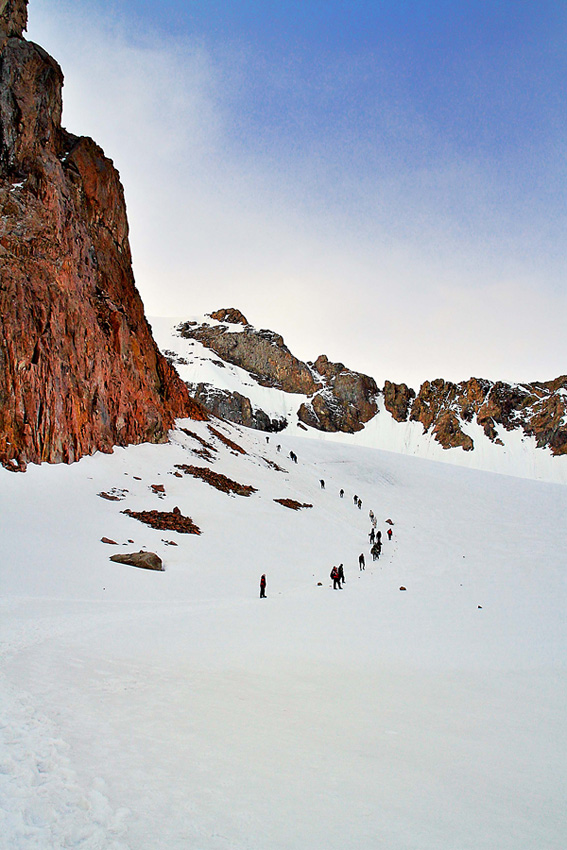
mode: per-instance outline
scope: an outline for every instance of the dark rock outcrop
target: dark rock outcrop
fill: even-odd
[[[361,430],[365,423],[375,416],[378,410],[377,401],[379,390],[373,378],[346,368],[343,363],[331,363],[326,356],[321,355],[312,366],[316,375],[320,376],[323,388],[317,391],[308,402],[301,405],[298,411],[298,419],[306,424],[323,431],[334,432],[340,431],[350,433]]]
[[[277,432],[286,428],[288,424],[287,419],[283,418],[270,417],[262,410],[253,404],[249,398],[236,391],[223,390],[206,383],[188,384],[191,395],[208,410],[220,418],[258,430],[269,432]]]
[[[22,38],[28,12],[26,0],[7,0],[0,13],[0,461],[9,468],[24,468],[26,462],[70,462],[97,450],[110,451],[113,446],[146,441],[165,441],[175,417],[207,418],[202,408],[190,398],[186,387],[155,346],[133,278],[125,203],[119,176],[112,163],[92,139],[71,135],[61,127],[61,93],[63,77],[59,64],[40,47]]]
[[[312,395],[320,386],[307,365],[293,356],[285,344],[282,336],[269,330],[257,330],[244,321],[243,329],[235,332],[225,323],[212,326],[207,324],[197,325],[190,323],[184,323],[177,328],[182,337],[195,339],[216,353],[225,361],[245,369],[263,386],[274,387],[290,393],[298,393]],[[232,312],[242,316],[239,311],[222,310],[210,315],[214,317]]]
[[[341,363],[333,363],[323,354],[313,363],[304,363],[292,355],[280,335],[268,330],[256,330],[237,309],[231,308],[216,311],[208,315],[222,324],[196,324],[192,322],[183,323],[178,329],[180,336],[197,340],[213,351],[225,361],[245,369],[260,385],[309,396],[309,401],[301,404],[298,410],[299,421],[319,430],[353,432],[358,430],[377,413],[378,386],[371,377],[350,370]],[[192,395],[210,411],[221,417],[245,426],[271,432],[283,430],[287,425],[287,419],[271,417],[252,403],[248,397],[238,392],[217,389],[208,384],[189,384]],[[244,330],[232,330],[230,325],[241,324]]]

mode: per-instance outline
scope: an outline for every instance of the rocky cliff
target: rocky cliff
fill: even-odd
[[[61,127],[63,77],[59,64],[40,47],[22,37],[27,23],[27,0],[0,0],[0,369],[0,461],[10,468],[24,468],[27,461],[69,462],[94,451],[142,441],[163,441],[176,416],[203,418],[206,414],[189,396],[186,387],[155,346],[133,278],[125,203],[119,176],[112,163],[91,139],[72,135]]]
[[[244,369],[260,386],[281,390],[287,393],[307,396],[306,400],[299,403],[297,415],[300,422],[323,431],[352,433],[358,430],[376,414],[378,387],[371,377],[350,370],[341,363],[332,363],[323,354],[314,362],[304,363],[291,353],[280,335],[270,330],[258,330],[248,323],[242,313],[234,308],[220,310],[210,314],[211,323],[184,322],[177,329],[181,338],[197,340],[227,362]],[[204,405],[215,414],[247,426],[269,431],[279,431],[287,425],[287,418],[270,416],[252,404],[249,398],[238,392],[222,390],[202,382],[191,386],[191,390]]]
[[[292,393],[312,394],[321,386],[307,365],[292,355],[280,335],[269,330],[257,330],[249,324],[241,312],[233,308],[220,310],[209,315],[215,321],[213,326],[208,324],[184,323],[178,330],[182,337],[195,339],[220,356],[223,360],[245,369],[263,386],[276,388]]]
[[[417,394],[403,385],[397,385],[387,382],[384,388],[385,407],[397,421],[416,421],[422,424],[425,432],[431,431],[443,448],[460,447],[468,452],[474,448],[473,439],[462,430],[466,424],[474,421],[481,426],[486,437],[492,442],[503,445],[498,432],[519,429],[526,435],[535,437],[538,448],[548,447],[554,455],[567,455],[567,376],[562,376],[552,381],[515,384],[510,384],[473,378],[457,384],[439,379],[424,382]]]
[[[424,382],[417,392],[406,385],[386,381],[381,391],[372,378],[349,369],[341,363],[332,363],[323,354],[313,362],[304,363],[293,356],[280,335],[268,330],[256,330],[237,309],[232,308],[211,313],[205,322],[185,322],[175,331],[179,338],[198,341],[220,358],[209,363],[237,365],[262,386],[307,396],[296,400],[291,396],[284,402],[273,397],[271,409],[261,407],[262,394],[249,392],[261,401],[254,403],[245,393],[247,383],[234,374],[232,381],[239,389],[223,389],[203,381],[191,383],[191,387],[206,407],[227,419],[267,431],[279,430],[293,422],[323,431],[355,433],[376,417],[391,416],[396,423],[420,423],[424,435],[429,435],[444,449],[456,448],[466,452],[474,451],[476,440],[485,439],[501,447],[508,432],[518,431],[524,436],[534,437],[537,448],[547,448],[554,456],[567,455],[567,375],[551,381],[514,384],[472,378],[459,384],[439,379]],[[287,410],[287,415],[273,416],[276,409]],[[173,351],[167,351],[173,362],[180,362]]]

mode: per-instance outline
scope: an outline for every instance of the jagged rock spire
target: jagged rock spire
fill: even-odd
[[[0,0],[0,34],[9,37],[22,37],[27,27],[28,11],[27,13],[28,0]]]

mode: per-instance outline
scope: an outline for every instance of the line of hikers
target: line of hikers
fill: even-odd
[[[377,520],[374,512],[370,509],[369,516],[371,524],[371,529],[368,535],[369,541],[371,545],[370,553],[374,561],[379,559],[382,549],[382,532],[377,529]],[[342,563],[332,568],[330,576],[333,582],[333,589],[341,589],[345,582],[344,567]],[[266,575],[262,574],[260,581],[260,598],[266,598]],[[365,570],[365,560],[364,553],[359,554],[359,571]],[[362,501],[355,493],[353,496],[353,504],[360,510],[362,507]],[[292,450],[289,453],[290,459],[297,464],[297,456]],[[391,540],[393,535],[392,527],[389,527],[387,531],[388,540]],[[319,481],[321,489],[325,489],[325,482],[323,478]],[[341,499],[344,497],[344,489],[339,489],[339,495]],[[385,520],[390,526],[394,524],[391,519]],[[281,447],[279,444],[276,449],[280,451]]]

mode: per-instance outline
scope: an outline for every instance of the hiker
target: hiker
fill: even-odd
[[[269,436],[266,436],[266,443],[269,443]]]
[[[260,598],[266,598],[265,590],[266,588],[266,575],[262,574],[260,581]]]
[[[371,521],[372,526],[375,530],[377,525],[377,520],[376,516],[374,516]]]
[[[374,561],[378,560],[380,555],[381,549],[381,548],[378,543],[375,543],[372,547],[371,552],[373,560]]]
[[[322,479],[320,479],[320,483],[321,489],[325,489],[325,481]]]
[[[276,448],[277,448],[277,452],[280,452],[281,450],[281,446],[279,443]]]
[[[362,506],[362,500],[360,499],[358,499],[358,509],[360,510]]]
[[[371,523],[374,516],[374,514],[372,510],[370,510],[369,512],[369,516]]]
[[[344,491],[342,488],[339,492],[339,493],[341,500],[344,496]]]
[[[345,579],[344,572],[343,564],[341,563],[338,568],[338,572],[339,584],[341,585],[345,583]]]
[[[333,566],[331,571],[330,576],[333,581],[333,589],[341,589],[340,581],[339,576],[339,572],[336,566]]]
[[[358,496],[356,494],[353,496],[353,500],[355,507],[357,504],[358,500]]]
[[[382,534],[381,530],[378,530],[376,533],[376,541],[380,543],[381,546],[381,540]]]
[[[373,528],[372,528],[369,534],[369,542],[372,544],[374,544],[375,537],[375,533]]]
[[[362,552],[359,556],[359,570],[365,570],[365,560],[364,555]]]
[[[388,538],[390,540],[391,540],[393,533],[391,528],[389,528],[387,532]]]

